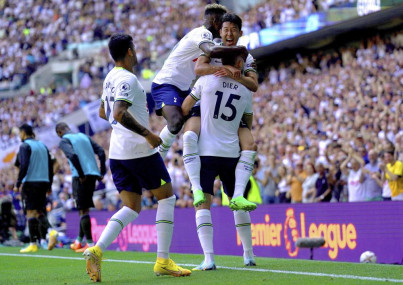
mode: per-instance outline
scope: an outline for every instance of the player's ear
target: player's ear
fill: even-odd
[[[129,48],[128,51],[128,55],[132,57],[134,54],[132,48]]]

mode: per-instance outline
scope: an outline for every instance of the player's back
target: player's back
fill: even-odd
[[[252,114],[252,94],[246,87],[234,80],[227,77],[219,78],[212,75],[200,77],[191,93],[200,96],[201,120],[201,131],[199,141],[199,152],[201,156],[238,157],[240,149],[239,144],[238,131],[240,122],[244,114]]]
[[[144,137],[133,132],[114,120],[113,114],[114,104],[118,101],[123,101],[129,104],[128,112],[135,118],[138,123],[149,129],[149,112],[146,99],[146,94],[141,84],[134,74],[121,67],[116,67],[109,72],[104,81],[102,98],[107,117],[113,129],[111,136],[110,144],[109,157],[115,159],[132,159],[151,155],[155,153],[156,149],[150,149],[149,145]]]
[[[196,61],[202,52],[199,48],[201,44],[208,42],[214,44],[212,33],[203,26],[194,29],[188,33],[185,37],[180,40],[178,44],[174,47],[169,56],[166,60],[162,68],[155,77],[153,81],[158,84],[170,84],[177,87],[183,91],[188,90],[192,82],[196,76],[194,70]]]

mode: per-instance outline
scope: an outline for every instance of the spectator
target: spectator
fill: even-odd
[[[291,182],[291,188],[290,192],[291,196],[291,203],[301,203],[302,201],[302,190],[303,192],[302,185],[303,183],[307,177],[307,173],[304,171],[303,166],[303,162],[301,161],[297,161],[296,164],[296,169],[292,171]]]
[[[318,178],[315,183],[316,191],[315,203],[316,202],[329,202],[331,199],[332,195],[331,193],[332,191],[328,183],[328,179],[327,177],[326,170],[323,164],[319,163],[316,167],[317,170],[319,175]]]
[[[278,203],[278,198],[276,195],[277,186],[278,178],[278,169],[276,163],[276,159],[274,154],[269,154],[267,161],[267,166],[260,169],[257,174],[257,180],[261,183],[262,187],[262,196],[264,204],[271,204]]]
[[[394,151],[387,150],[384,154],[386,165],[386,167],[384,163],[379,167],[384,171],[386,180],[387,180],[391,191],[391,200],[403,200],[403,162],[399,161],[394,158]]]
[[[290,191],[291,177],[292,176],[287,173],[287,168],[283,165],[281,165],[278,169],[279,182],[278,183],[278,189],[276,192],[276,196],[280,197],[279,198],[279,203],[290,203]]]
[[[319,175],[316,171],[314,165],[310,162],[306,162],[304,166],[304,170],[305,170],[307,176],[303,183],[302,184],[302,190],[303,188],[302,195],[302,202],[305,203],[310,203],[315,202],[316,192],[316,182],[319,176]]]
[[[362,169],[365,163],[361,156],[355,153],[351,148],[348,153],[348,157],[343,161],[341,165],[341,169],[348,177],[348,182],[347,186],[348,192],[348,202],[356,202],[365,201],[366,199],[363,184],[365,177]],[[348,169],[348,163],[352,164],[351,165],[350,169]]]
[[[377,183],[376,179],[380,179],[381,171],[378,164],[378,153],[374,150],[369,150],[368,157],[369,161],[362,170],[365,175],[365,179],[363,185],[365,199],[368,201],[375,201],[382,200],[382,186]]]

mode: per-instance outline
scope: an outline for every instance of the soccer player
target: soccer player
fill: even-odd
[[[181,106],[184,99],[190,92],[190,87],[192,82],[196,77],[194,70],[195,63],[202,52],[213,58],[219,58],[226,54],[229,55],[236,55],[241,54],[246,58],[248,52],[245,47],[231,46],[218,46],[214,44],[213,39],[219,37],[219,30],[221,26],[221,18],[227,11],[224,6],[217,4],[210,4],[205,7],[204,18],[204,25],[194,29],[187,34],[174,48],[161,69],[154,79],[152,84],[151,91],[152,96],[156,104],[156,111],[157,115],[162,115],[167,120],[167,124],[160,133],[162,143],[159,148],[160,155],[164,158],[175,138],[182,128],[184,121]]]
[[[19,172],[14,191],[19,193],[22,183],[22,199],[27,218],[30,238],[30,243],[26,248],[19,250],[22,253],[36,252],[38,249],[37,242],[39,238],[42,247],[48,247],[46,240],[46,234],[49,227],[49,223],[46,214],[46,194],[50,189],[53,179],[53,164],[48,150],[43,143],[35,139],[35,134],[32,127],[26,123],[19,127],[19,135],[22,143],[20,147],[18,156],[19,166]]]
[[[231,210],[245,210],[250,211],[256,209],[256,205],[243,197],[244,191],[252,173],[257,148],[250,130],[245,123],[241,123],[240,127],[238,132],[242,151],[236,170],[236,179],[234,196],[230,204]],[[197,144],[200,130],[200,108],[197,104],[191,112],[191,116],[185,123],[183,139],[183,154],[184,164],[188,174],[192,187],[194,198],[194,205],[196,206],[204,202],[205,198],[201,189],[200,180],[200,161]],[[231,66],[223,66],[220,59],[212,59],[203,53],[196,62],[195,70],[196,74],[201,76],[211,74],[218,76],[229,76],[245,86],[253,92],[257,91],[258,85],[257,74],[254,68],[254,59],[249,53],[245,65],[242,71],[238,70]],[[232,46],[236,45],[242,33],[242,21],[240,17],[235,14],[226,13],[222,18],[222,26],[220,30],[223,46]]]
[[[137,218],[141,209],[141,194],[143,188],[151,191],[158,201],[158,207],[156,217],[157,243],[157,260],[154,267],[155,275],[189,276],[191,271],[176,265],[174,261],[169,258],[169,248],[172,240],[174,210],[176,199],[171,186],[171,180],[161,157],[155,148],[162,143],[160,137],[149,131],[149,113],[146,100],[146,93],[137,78],[133,73],[133,67],[137,64],[137,60],[132,37],[125,34],[116,34],[111,37],[108,44],[110,53],[115,63],[115,67],[110,71],[105,79],[103,87],[102,101],[99,111],[100,117],[109,121],[113,129],[111,136],[109,153],[110,165],[113,179],[124,205],[121,209],[112,216],[95,246],[88,249],[84,252],[87,263],[87,271],[93,281],[101,281],[101,261],[103,252],[115,239],[124,227]]]
[[[59,146],[66,156],[69,162],[73,179],[72,183],[74,200],[80,216],[80,223],[79,234],[74,243],[69,247],[76,252],[82,252],[89,247],[94,245],[92,239],[91,224],[89,212],[89,208],[94,207],[92,196],[95,190],[96,180],[101,180],[106,172],[105,159],[106,159],[104,150],[88,136],[82,133],[73,133],[66,123],[61,122],[56,125],[56,133],[61,139]],[[100,162],[100,170],[96,160],[95,153],[98,157]],[[86,236],[86,243],[84,246],[82,240]]]
[[[228,77],[217,77],[213,75],[207,75],[198,79],[191,93],[185,100],[182,107],[184,115],[188,114],[196,102],[200,100],[201,120],[201,130],[199,140],[199,147],[201,163],[201,185],[206,199],[204,203],[196,207],[196,220],[198,235],[205,257],[204,261],[193,270],[215,270],[215,266],[213,246],[213,231],[210,208],[213,194],[214,177],[219,176],[223,184],[225,192],[230,200],[233,196],[235,187],[235,173],[240,151],[238,132],[239,125],[242,119],[246,122],[247,126],[251,128],[253,118],[252,107],[252,93],[244,86],[238,82]],[[235,224],[243,245],[244,253],[244,264],[248,266],[256,265],[254,258],[252,244],[250,218],[249,211],[234,211]],[[240,56],[221,59],[224,65],[233,65],[241,71],[244,62]]]

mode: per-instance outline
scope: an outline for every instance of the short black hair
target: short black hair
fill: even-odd
[[[218,15],[222,15],[228,12],[225,6],[218,4],[215,3],[213,4],[206,5],[204,14],[205,16],[214,14]]]
[[[223,15],[221,19],[223,24],[225,22],[230,22],[238,26],[238,27],[241,32],[242,28],[242,19],[237,15],[233,13],[227,13]]]
[[[34,134],[32,126],[29,125],[25,123],[26,124],[21,125],[19,128],[20,131],[24,131],[27,136],[34,136]]]
[[[240,58],[240,55],[231,55],[223,57],[222,58],[222,65],[226,65],[235,66],[236,63],[238,59],[239,56]]]
[[[115,34],[111,36],[111,37],[108,44],[109,50],[111,56],[115,62],[121,60],[123,60],[129,48],[133,48],[133,39],[130,35],[126,34]]]
[[[69,126],[64,122],[59,122],[61,123],[57,123],[55,127],[56,132],[61,131],[70,130]]]

